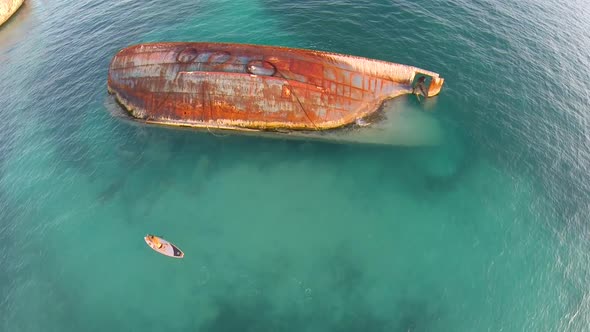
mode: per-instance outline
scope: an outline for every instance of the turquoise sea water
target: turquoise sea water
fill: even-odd
[[[0,331],[590,331],[590,226],[590,179],[589,85],[590,9],[583,0],[558,4],[540,0],[475,2],[460,0],[410,1],[198,1],[64,1],[30,0],[0,31]],[[106,88],[107,64],[120,48],[147,41],[226,41],[290,46],[346,53],[413,65],[440,73],[447,80],[439,97],[422,105],[407,97],[394,101],[403,145],[388,147],[289,141],[214,135],[134,124],[114,115]],[[150,250],[142,239],[147,232],[162,235],[186,251],[184,260],[169,259]],[[435,137],[434,147],[418,143]]]

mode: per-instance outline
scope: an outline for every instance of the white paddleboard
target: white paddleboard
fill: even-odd
[[[154,250],[166,256],[177,258],[183,258],[184,256],[183,251],[173,244],[167,241],[160,237],[153,235],[148,234],[144,238],[145,242]],[[158,243],[162,245],[160,247]]]

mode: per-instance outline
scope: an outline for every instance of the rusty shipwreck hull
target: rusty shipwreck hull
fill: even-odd
[[[25,0],[0,0],[0,26],[4,23],[20,8],[24,1]]]
[[[385,100],[405,94],[411,93],[413,83],[418,75],[429,77],[427,89],[428,97],[438,95],[445,80],[436,73],[410,66],[354,56],[310,50],[246,44],[183,42],[165,43],[150,43],[131,46],[120,51],[112,58],[108,74],[108,89],[133,117],[149,123],[211,129],[245,131],[287,131],[292,132],[326,131],[348,126],[374,114]]]

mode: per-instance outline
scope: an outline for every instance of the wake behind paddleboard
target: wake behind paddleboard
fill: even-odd
[[[148,234],[144,238],[145,242],[155,251],[169,257],[178,258],[183,258],[184,254],[178,247],[160,237],[153,235]],[[158,246],[159,243],[162,246]]]

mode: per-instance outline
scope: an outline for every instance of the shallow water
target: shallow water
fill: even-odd
[[[585,19],[590,13],[584,1],[571,1],[562,5],[529,0],[520,2],[404,1],[393,4],[385,1],[235,1],[163,2],[30,0],[0,31],[0,331],[160,330],[195,331],[586,331],[590,325],[589,208],[588,90],[590,33]],[[407,98],[392,101],[400,141],[437,143],[387,147],[225,136],[139,125],[113,115],[105,83],[109,61],[119,49],[138,42],[163,41],[228,41],[300,47],[346,53],[413,65],[440,73],[447,80],[439,97],[422,106]],[[184,260],[171,260],[150,250],[141,239],[147,233],[161,234],[186,252]]]

